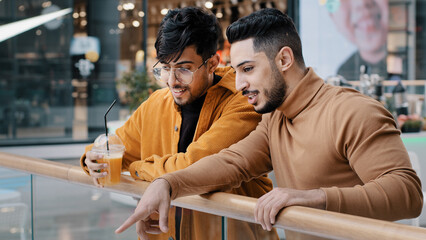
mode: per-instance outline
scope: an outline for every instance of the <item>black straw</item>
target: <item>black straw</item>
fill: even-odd
[[[106,112],[104,116],[105,128],[106,135],[106,139],[107,151],[109,151],[108,135],[107,120],[107,115],[116,102],[116,99],[114,99],[114,100]]]

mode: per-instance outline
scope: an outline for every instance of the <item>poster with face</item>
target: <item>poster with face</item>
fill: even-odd
[[[359,0],[355,1],[347,0],[322,0],[315,2],[308,0],[300,0],[300,33],[302,41],[303,51],[307,66],[312,66],[322,78],[326,78],[330,76],[341,75],[347,80],[358,80],[360,75],[360,69],[361,65],[366,65],[368,74],[377,74],[386,78],[388,74],[386,65],[387,53],[387,39],[389,15],[389,7],[388,0]]]

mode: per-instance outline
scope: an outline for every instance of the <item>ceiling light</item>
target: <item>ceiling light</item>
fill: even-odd
[[[132,3],[127,3],[123,4],[123,9],[126,10],[133,10],[135,7],[136,6]]]
[[[53,4],[52,3],[51,1],[47,1],[42,3],[42,7],[45,8],[49,7]]]
[[[166,15],[168,13],[169,9],[165,8],[164,7],[161,11],[162,16],[163,15]]]
[[[125,24],[120,22],[119,24],[118,22],[118,28],[120,29],[124,29],[125,28]]]
[[[29,18],[22,20],[17,21],[12,23],[4,24],[0,26],[0,42],[1,42],[8,39],[27,31],[31,29],[46,23],[57,18],[65,15],[73,11],[70,7],[67,9],[62,10],[55,12],[46,14],[39,16]]]
[[[213,3],[211,1],[207,1],[206,3],[205,1],[205,7],[209,9],[211,9],[213,7]]]
[[[140,22],[136,20],[135,19],[132,23],[133,26],[135,27],[139,27],[140,26]]]

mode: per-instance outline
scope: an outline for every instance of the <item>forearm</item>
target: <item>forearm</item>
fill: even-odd
[[[322,188],[326,194],[326,208],[327,210],[380,219],[393,221],[394,220],[417,217],[420,213],[423,205],[423,200],[420,181],[416,174],[410,169],[399,169],[371,181],[362,186],[358,185],[354,187],[340,188],[335,187],[329,188]]]
[[[227,150],[215,155],[204,158],[187,168],[161,177],[168,181],[172,190],[172,199],[183,196],[195,194],[200,194],[215,191],[222,191],[238,187],[243,181],[247,182],[254,178],[264,174],[272,169],[269,159],[252,162],[248,159],[240,158],[231,151]]]

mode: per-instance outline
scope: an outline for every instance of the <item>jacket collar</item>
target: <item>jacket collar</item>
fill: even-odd
[[[226,88],[234,93],[238,92],[235,87],[235,74],[233,68],[229,67],[220,67],[215,70],[215,74],[221,77],[222,79],[215,85],[211,87],[208,91],[211,89],[214,89],[220,87]]]
[[[323,85],[325,84],[323,80],[314,72],[312,68],[308,68],[308,72],[300,81],[284,101],[280,107],[278,107],[278,110],[283,112],[286,117],[290,119],[294,119],[297,115],[305,109],[315,96]]]

